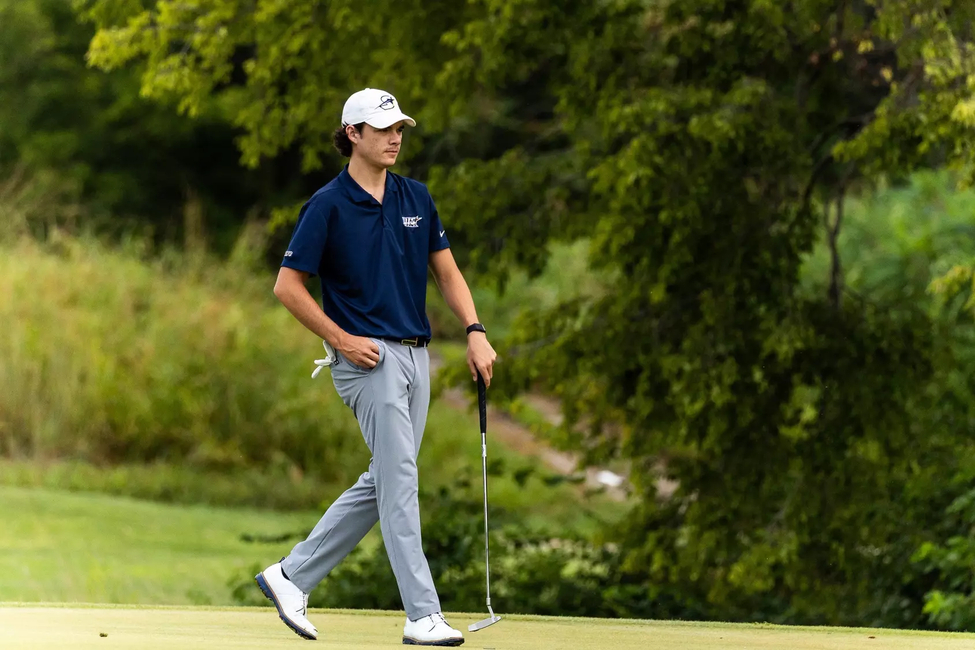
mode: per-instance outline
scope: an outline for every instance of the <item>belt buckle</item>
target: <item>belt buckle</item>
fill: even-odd
[[[399,342],[404,346],[417,347],[419,343],[418,337],[410,339],[403,339]]]

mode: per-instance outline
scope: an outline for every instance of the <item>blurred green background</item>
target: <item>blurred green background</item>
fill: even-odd
[[[803,0],[409,1],[291,0],[0,0],[0,513],[0,601],[79,601],[178,604],[261,604],[252,573],[283,555],[369,462],[354,419],[324,377],[309,379],[320,345],[272,296],[274,274],[302,202],[343,168],[330,140],[346,96],[363,86],[386,88],[416,120],[395,171],[428,183],[500,360],[491,394],[491,492],[496,595],[506,612],[975,630],[974,297],[975,261],[975,5],[961,0]],[[445,607],[469,611],[482,607],[480,452],[462,331],[431,282],[427,304],[435,335],[436,391],[420,461],[424,541]],[[398,609],[401,605],[376,531],[311,597],[318,606]]]

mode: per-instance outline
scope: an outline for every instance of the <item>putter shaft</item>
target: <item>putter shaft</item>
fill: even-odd
[[[490,617],[468,626],[468,630],[472,632],[480,630],[501,620],[501,617],[494,613],[491,605],[490,586],[489,539],[488,506],[487,475],[487,457],[486,434],[487,422],[486,399],[486,386],[482,376],[478,372],[478,396],[482,451],[482,474],[484,509],[485,567],[486,577],[486,604]]]

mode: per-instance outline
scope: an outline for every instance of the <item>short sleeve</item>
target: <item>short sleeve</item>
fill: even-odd
[[[314,275],[318,274],[327,236],[327,219],[320,206],[312,202],[308,202],[302,208],[289,245],[281,264],[283,266]]]
[[[440,218],[435,204],[431,196],[429,199],[431,214],[431,225],[429,247],[429,252],[434,252],[448,248],[450,246],[447,238],[445,229]]]

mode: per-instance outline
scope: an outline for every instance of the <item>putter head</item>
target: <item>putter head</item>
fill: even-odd
[[[498,615],[494,615],[492,611],[492,615],[490,617],[469,625],[468,630],[471,632],[475,632],[483,629],[501,620],[501,617]]]

